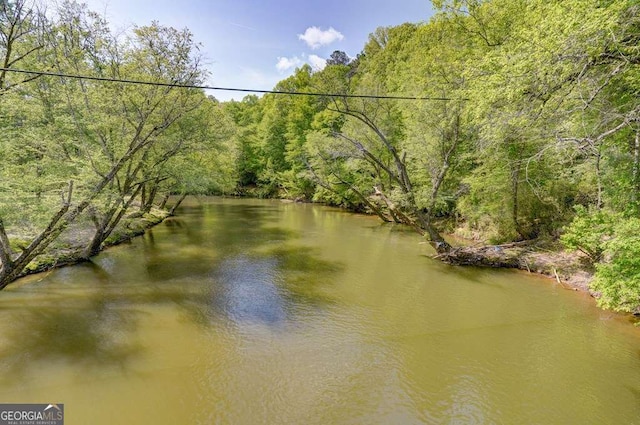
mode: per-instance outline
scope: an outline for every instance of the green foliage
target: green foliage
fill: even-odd
[[[165,179],[162,183],[164,193],[195,194],[229,194],[235,191],[237,179],[236,165],[238,154],[234,140],[236,128],[227,110],[216,101],[203,96],[197,110],[177,120],[165,136],[169,146],[178,147],[178,151],[164,162],[156,164],[148,173]],[[166,152],[166,148],[158,150],[160,154]]]
[[[579,250],[589,256],[592,262],[597,262],[601,259],[609,240],[613,237],[615,224],[623,217],[604,210],[597,210],[593,208],[588,209],[583,206],[579,205],[575,207],[576,214],[571,224],[566,227],[561,239],[562,243],[569,249]]]
[[[235,188],[236,175],[233,165],[237,155],[233,141],[235,126],[218,102],[207,98],[201,90],[169,86],[127,85],[51,76],[18,76],[1,71],[0,76],[0,152],[3,158],[0,178],[0,290],[41,258],[54,255],[45,251],[78,217],[81,226],[94,225],[93,234],[82,255],[88,257],[98,252],[102,244],[121,237],[112,233],[129,209],[138,203],[143,213],[151,208],[158,192],[205,193],[229,193]],[[23,67],[55,71],[65,74],[85,74],[101,77],[201,85],[208,73],[200,66],[201,56],[189,30],[178,30],[155,23],[135,28],[126,38],[114,36],[105,21],[82,5],[71,1],[62,2],[50,20],[25,0],[14,0],[11,7],[0,10],[0,58],[6,66]]]
[[[612,238],[604,243],[605,249],[604,253],[606,260],[602,263],[597,265],[597,272],[591,288],[601,294],[597,301],[601,307],[624,312],[637,312],[640,307],[640,219],[632,218],[618,222],[614,229]]]
[[[240,187],[256,186],[258,182],[258,177],[262,167],[260,155],[258,126],[262,116],[263,105],[255,95],[245,96],[241,103],[233,101],[224,103],[222,106],[235,125],[236,129],[232,143],[237,152],[237,156],[235,164],[235,173],[237,176],[237,185]]]
[[[517,239],[518,235],[514,227],[512,216],[513,205],[505,199],[505,194],[511,191],[509,172],[505,167],[497,166],[488,173],[484,168],[477,168],[465,181],[469,188],[469,194],[461,198],[458,204],[458,211],[464,216],[471,231],[479,232],[492,243],[500,243]]]

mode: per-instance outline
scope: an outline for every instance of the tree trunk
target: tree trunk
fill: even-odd
[[[330,172],[337,180],[338,178],[339,183],[347,187],[355,193],[362,202],[384,222],[390,222],[389,218],[385,216],[379,207],[374,204],[360,191],[353,185],[339,176],[336,172]],[[305,159],[305,164],[307,168],[311,173],[316,184],[337,195],[345,201],[349,203],[349,200],[341,193],[336,190],[329,184],[322,180],[317,174],[311,165]],[[325,158],[322,159],[328,162],[329,160]]]
[[[4,288],[19,276],[29,263],[47,247],[66,227],[76,216],[72,214],[70,218],[65,216],[69,210],[73,191],[73,181],[69,183],[68,195],[59,211],[52,217],[47,226],[22,252],[15,260],[5,263],[0,271],[0,289]]]
[[[640,205],[638,205],[640,190],[640,129],[638,129],[635,134],[634,153],[633,172],[632,185],[633,183],[632,200],[636,213],[638,212]]]
[[[171,209],[169,212],[170,217],[171,216],[175,215],[175,212],[187,196],[187,194],[182,194],[175,204]]]
[[[601,161],[601,155],[600,148],[599,146],[596,155],[596,163],[595,168],[596,172],[597,194],[596,208],[599,210],[602,209],[603,204],[602,200],[603,196],[602,180],[600,163]]]
[[[349,185],[349,188],[361,199],[364,204],[384,222],[389,222],[391,221],[388,217],[384,215],[383,211],[376,205],[372,202],[363,194],[352,185]]]
[[[153,186],[151,189],[150,193],[149,193],[147,201],[144,207],[144,213],[149,213],[152,207],[156,197],[158,190],[159,186],[157,182],[158,181],[154,181]]]
[[[444,181],[451,166],[451,158],[457,149],[460,142],[459,132],[460,122],[460,116],[456,115],[455,125],[450,139],[443,135],[443,150],[449,140],[450,146],[446,151],[442,159],[442,164],[438,173],[432,184],[432,190],[428,213],[431,218],[439,195],[439,191]]]
[[[152,207],[158,191],[159,187],[159,179],[155,179],[150,182],[148,182],[142,185],[142,197],[140,211],[143,213],[149,213]]]
[[[97,255],[100,251],[103,243],[112,233],[123,217],[140,191],[143,185],[138,185],[134,191],[129,197],[127,201],[119,200],[114,205],[101,220],[96,223],[96,230],[92,239],[85,249],[83,254],[83,258],[88,259],[93,256]]]
[[[431,245],[439,254],[447,252],[451,249],[451,246],[445,241],[437,230],[432,225],[428,216],[416,209],[411,211],[418,221],[410,217],[398,208],[392,200],[388,198],[385,194],[376,187],[376,193],[388,206],[390,210],[399,218],[401,222],[410,226],[420,234],[428,237]]]
[[[158,207],[160,209],[164,209],[168,200],[170,196],[170,194],[165,194],[165,195],[162,199]]]
[[[519,213],[519,188],[520,168],[520,164],[521,163],[517,162],[515,167],[512,171],[511,175],[512,183],[512,195],[513,201],[511,215],[512,220],[515,230],[522,240],[526,240],[528,238],[521,225],[518,217]]]
[[[498,268],[523,268],[522,263],[521,256],[524,251],[531,242],[529,240],[501,245],[489,245],[477,247],[457,247],[443,253],[439,253],[436,257],[442,261],[453,265],[464,266],[489,267]]]
[[[91,240],[87,246],[86,246],[82,255],[83,259],[88,259],[93,256],[98,254],[100,252],[100,248],[105,238],[103,235],[106,229],[107,225],[107,217],[105,217],[96,224],[96,228],[93,236]]]
[[[447,242],[444,239],[441,235],[432,224],[431,219],[432,218],[430,214],[425,214],[418,210],[415,212],[420,222],[422,227],[426,232],[433,248],[440,254],[448,252],[452,249],[451,245]]]
[[[142,186],[141,193],[140,212],[142,213],[149,212],[145,210],[147,203],[147,183],[143,183]]]
[[[13,264],[12,265],[12,260],[13,252],[10,246],[10,242],[6,233],[3,222],[2,218],[0,216],[0,266],[2,270],[11,268]]]

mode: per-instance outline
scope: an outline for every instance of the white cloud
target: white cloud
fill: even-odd
[[[326,60],[316,55],[312,54],[308,56],[308,61],[314,71],[317,70],[322,70],[326,65]]]
[[[278,61],[275,67],[279,70],[277,71],[283,72],[291,69],[297,67],[302,64],[302,60],[295,56],[291,58],[283,57],[278,57]]]
[[[318,27],[313,26],[306,29],[304,34],[299,34],[298,37],[301,40],[305,41],[307,45],[313,49],[333,43],[333,42],[343,40],[344,38],[343,34],[336,30],[332,27],[325,31],[322,30]]]

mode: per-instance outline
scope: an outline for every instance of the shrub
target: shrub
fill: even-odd
[[[596,266],[596,273],[595,278],[591,285],[592,289],[601,293],[598,303],[601,307],[623,312],[637,312],[640,307],[640,218],[631,218],[620,221],[615,227],[612,238],[604,243],[604,261]]]
[[[565,228],[565,232],[561,237],[561,241],[567,248],[577,250],[587,254],[593,263],[600,261],[607,241],[613,235],[615,222],[621,219],[619,215],[601,210],[589,209],[579,205],[575,207],[576,213],[575,217],[569,226]]]

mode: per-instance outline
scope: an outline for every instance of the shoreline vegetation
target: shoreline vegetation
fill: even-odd
[[[494,245],[479,241],[474,241],[454,234],[444,234],[447,239],[454,237],[459,244],[451,241],[451,251],[444,254],[434,254],[433,258],[453,265],[495,268],[505,268],[518,269],[552,278],[567,289],[587,291],[594,297],[598,294],[589,289],[588,284],[593,276],[593,271],[585,255],[578,252],[568,252],[559,242],[534,240]],[[28,265],[20,277],[90,260],[84,253],[88,241],[94,229],[90,221],[80,221],[66,229],[60,236],[58,241],[50,246]],[[139,212],[139,205],[133,205],[128,211],[123,220],[118,223],[111,234],[101,245],[100,252],[107,248],[128,242],[135,237],[143,235],[146,230],[173,216],[174,209],[170,210],[153,206],[147,213]],[[21,247],[21,240],[27,241],[29,237],[10,234],[17,250]],[[284,202],[303,202],[298,199],[274,198]],[[349,213],[359,214],[356,210]]]
[[[89,222],[78,222],[68,228],[60,235],[59,239],[48,247],[38,256],[32,260],[17,278],[39,273],[47,272],[54,269],[79,264],[84,262],[91,261],[91,257],[86,257],[85,252],[87,242],[92,237],[93,225]],[[102,244],[97,254],[110,247],[129,242],[135,237],[144,235],[147,230],[172,216],[170,211],[153,207],[149,212],[141,213],[136,208],[131,210],[127,216],[119,222],[111,234]],[[21,239],[19,235],[12,235],[17,242]]]
[[[532,240],[505,244],[493,245],[464,238],[455,232],[446,235],[447,239],[456,239],[451,242],[452,250],[446,255],[435,253],[432,258],[460,267],[472,266],[476,267],[516,269],[539,275],[553,280],[564,289],[588,293],[595,300],[601,295],[592,290],[589,285],[594,276],[594,270],[586,255],[578,251],[570,252],[559,242],[548,240]],[[91,234],[91,222],[75,224],[61,234],[59,243],[54,244],[28,265],[19,278],[34,274],[43,273],[59,268],[78,264],[92,260],[83,256],[87,241]],[[153,207],[146,213],[140,213],[138,205],[134,205],[125,217],[116,227],[111,235],[101,246],[100,252],[110,247],[130,242],[133,238],[144,235],[147,230],[174,216],[175,207],[170,210]],[[304,202],[299,199],[273,198],[285,202]],[[637,313],[617,313],[623,316],[638,317]],[[354,211],[348,212],[355,214],[362,214]]]
[[[444,263],[464,265],[518,268],[552,276],[560,284],[589,290],[603,309],[640,314],[640,7],[635,0],[597,2],[581,0],[540,0],[432,1],[435,14],[428,21],[375,29],[356,57],[336,49],[317,69],[303,63],[265,95],[221,102],[201,89],[210,77],[204,54],[188,29],[179,30],[153,22],[116,36],[107,22],[83,4],[65,0],[52,11],[39,0],[8,0],[0,3],[0,59],[6,64],[0,75],[0,290],[21,275],[34,261],[58,246],[62,257],[42,264],[71,261],[73,246],[63,235],[87,231],[81,258],[90,258],[117,235],[112,232],[135,217],[128,211],[137,204],[143,218],[156,203],[163,207],[169,195],[243,194],[263,198],[288,197],[375,215],[383,222],[404,224],[424,237]],[[483,244],[453,247],[447,235],[459,233]]]
[[[588,255],[578,250],[569,249],[560,241],[546,238],[499,244],[491,244],[489,240],[470,239],[465,231],[460,228],[451,229],[451,226],[439,226],[449,228],[448,232],[441,232],[450,245],[451,249],[443,253],[436,252],[430,257],[448,264],[461,267],[500,268],[513,269],[537,275],[554,281],[564,289],[588,294],[596,303],[601,294],[590,286],[595,276],[596,268]],[[630,319],[634,325],[639,326],[640,308],[630,312],[624,311],[613,311],[614,313]],[[299,203],[308,202],[299,198],[293,199],[282,197],[276,197],[282,201]],[[356,214],[364,214],[372,216],[376,214],[349,211]],[[435,227],[443,223],[434,222]]]

